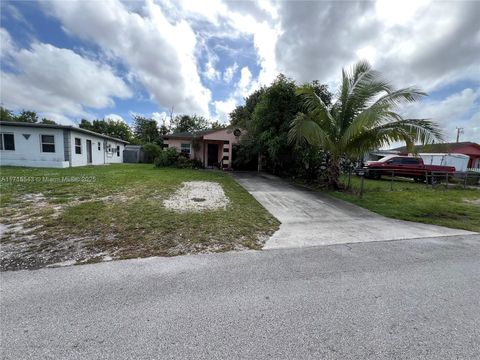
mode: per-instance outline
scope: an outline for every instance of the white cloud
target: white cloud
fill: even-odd
[[[258,87],[258,82],[253,80],[252,79],[252,73],[248,67],[243,67],[240,72],[240,79],[235,85],[234,89],[226,100],[218,101],[213,102],[215,108],[215,112],[214,119],[220,122],[228,123],[229,117],[229,113],[233,111],[237,105],[242,104],[243,98],[247,96],[252,92]]]
[[[215,120],[224,123],[228,122],[230,112],[234,110],[237,105],[237,101],[233,98],[230,98],[224,101],[214,101],[215,113],[216,113]]]
[[[143,84],[157,103],[166,108],[173,106],[180,112],[193,112],[208,116],[208,104],[211,98],[211,92],[201,84],[195,56],[197,40],[190,24],[182,19],[172,22],[166,16],[159,5],[150,0],[146,1],[144,6],[136,12],[130,11],[119,0],[99,1],[61,1],[43,2],[44,6],[57,18],[61,21],[63,28],[70,34],[96,43],[108,54],[127,65],[136,80]]]
[[[281,71],[301,82],[316,79],[333,85],[338,81],[342,68],[362,58],[372,61],[377,69],[399,86],[415,85],[427,91],[432,91],[463,79],[480,81],[480,68],[477,63],[480,50],[480,29],[478,25],[479,2],[433,2],[428,0],[393,2],[389,0],[373,2],[305,2],[300,4],[296,2],[280,2],[278,9],[280,25],[280,32],[275,45],[277,67]]]
[[[125,121],[122,116],[121,116],[117,114],[111,113],[112,114],[108,114],[104,116],[104,119],[109,119],[111,120],[125,122]]]
[[[223,74],[223,80],[228,83],[230,83],[238,69],[238,65],[235,61],[234,64],[226,68],[226,69]]]
[[[158,124],[159,126],[164,125],[169,126],[170,124],[170,114],[168,114],[165,112],[154,112],[151,114],[151,118],[155,120]]]
[[[2,41],[2,54],[6,56],[5,63],[15,68],[15,74],[1,70],[1,101],[4,106],[13,110],[29,109],[37,111],[42,115],[48,114],[53,118],[66,122],[69,117],[82,116],[87,114],[85,107],[99,109],[114,106],[114,97],[123,98],[131,97],[131,92],[123,80],[114,74],[113,70],[108,66],[83,57],[68,49],[61,49],[48,44],[40,43],[33,43],[30,49],[17,49],[11,42],[7,42],[5,48]],[[8,39],[8,33],[2,30],[2,39]]]
[[[212,81],[217,80],[220,78],[220,72],[217,70],[215,68],[211,61],[210,61],[206,63],[206,68],[204,74],[206,78]]]
[[[241,76],[238,85],[239,90],[244,94],[249,91],[249,85],[251,85],[252,78],[252,74],[248,67],[243,67],[241,70]]]
[[[444,99],[419,102],[409,105],[404,108],[404,113],[406,117],[417,118],[428,118],[438,123],[444,131],[445,137],[447,141],[454,141],[456,137],[456,127],[462,127],[464,131],[463,139],[480,142],[480,89],[475,89],[468,88],[453,94]]]

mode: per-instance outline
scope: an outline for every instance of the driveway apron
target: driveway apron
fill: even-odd
[[[274,216],[281,222],[280,228],[265,244],[265,249],[286,248],[336,244],[407,239],[459,235],[476,234],[468,231],[387,218],[357,206],[329,196],[325,194],[298,187],[270,174],[238,172],[234,174],[236,181],[241,185]]]

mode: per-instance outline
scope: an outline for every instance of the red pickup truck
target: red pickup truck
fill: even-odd
[[[391,176],[398,176],[412,178],[417,182],[422,182],[426,180],[435,182],[441,179],[454,174],[455,172],[455,167],[447,166],[429,165],[425,165],[420,157],[389,155],[377,161],[367,161],[363,170],[367,178],[380,179],[382,175]]]

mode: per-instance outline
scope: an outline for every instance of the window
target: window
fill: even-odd
[[[119,158],[120,154],[120,147],[118,144],[116,148],[117,155]]]
[[[182,143],[181,146],[181,153],[183,154],[190,155],[190,143]]]
[[[229,151],[229,148],[223,148],[223,152],[226,153],[230,152]]]
[[[224,142],[223,140],[224,144],[229,144],[229,140],[224,140]]]
[[[229,160],[229,156],[223,156],[223,160]]]
[[[82,150],[81,139],[79,138],[75,138],[75,153],[78,154],[82,154]]]
[[[55,143],[54,136],[52,135],[41,135],[41,146],[42,152],[54,153],[55,151]]]
[[[98,142],[98,149],[100,152],[101,148],[101,142]]]
[[[399,157],[391,159],[387,162],[389,163],[396,164],[402,164],[402,158],[397,158]]]
[[[1,133],[0,136],[0,150],[7,150],[14,151],[15,149],[14,138],[14,134],[5,133]]]
[[[418,159],[414,158],[402,158],[402,164],[405,164],[418,165],[419,163]]]

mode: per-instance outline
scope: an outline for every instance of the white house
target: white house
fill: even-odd
[[[0,165],[7,165],[37,167],[53,167],[60,168],[89,165],[98,165],[123,162],[123,152],[126,141],[83,129],[71,126],[15,122],[0,122]]]

